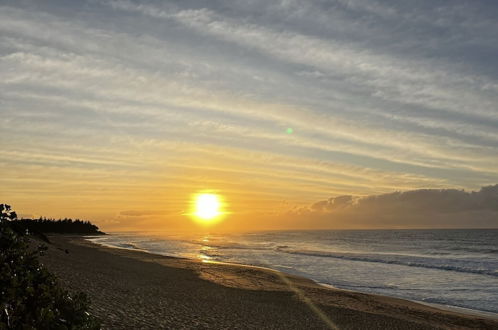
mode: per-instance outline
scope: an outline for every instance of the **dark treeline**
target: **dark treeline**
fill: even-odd
[[[83,221],[78,219],[74,220],[69,218],[55,220],[55,219],[40,218],[38,219],[22,219],[13,221],[29,231],[33,232],[50,233],[60,233],[83,234],[105,234],[100,231],[98,227],[89,221]]]

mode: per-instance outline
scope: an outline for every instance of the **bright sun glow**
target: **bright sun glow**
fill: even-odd
[[[199,219],[203,221],[210,222],[214,220],[219,217],[222,213],[222,204],[218,195],[209,193],[203,193],[195,196],[194,207],[194,216]]]

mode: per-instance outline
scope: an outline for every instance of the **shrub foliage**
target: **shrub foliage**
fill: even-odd
[[[100,329],[99,321],[88,313],[89,301],[84,293],[71,294],[59,285],[55,277],[38,262],[38,255],[44,252],[48,247],[40,245],[36,250],[30,250],[27,236],[13,229],[11,221],[16,218],[16,214],[11,209],[9,205],[0,204],[0,315],[0,329]]]

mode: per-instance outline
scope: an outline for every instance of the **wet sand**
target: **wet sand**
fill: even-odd
[[[75,236],[51,236],[52,245],[40,261],[70,289],[87,293],[92,302],[92,312],[101,319],[105,329],[418,329],[498,329],[498,320],[484,317],[443,310],[405,300],[323,287],[307,279],[266,269],[239,265],[209,263],[193,260],[168,257],[137,251],[102,247]]]

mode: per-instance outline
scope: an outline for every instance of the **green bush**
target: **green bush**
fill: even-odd
[[[100,329],[99,321],[88,313],[89,301],[84,293],[71,294],[59,285],[54,275],[47,271],[38,261],[38,255],[46,250],[45,246],[39,246],[35,251],[30,251],[27,236],[14,229],[10,222],[17,217],[8,205],[0,204],[0,309],[0,329]]]

